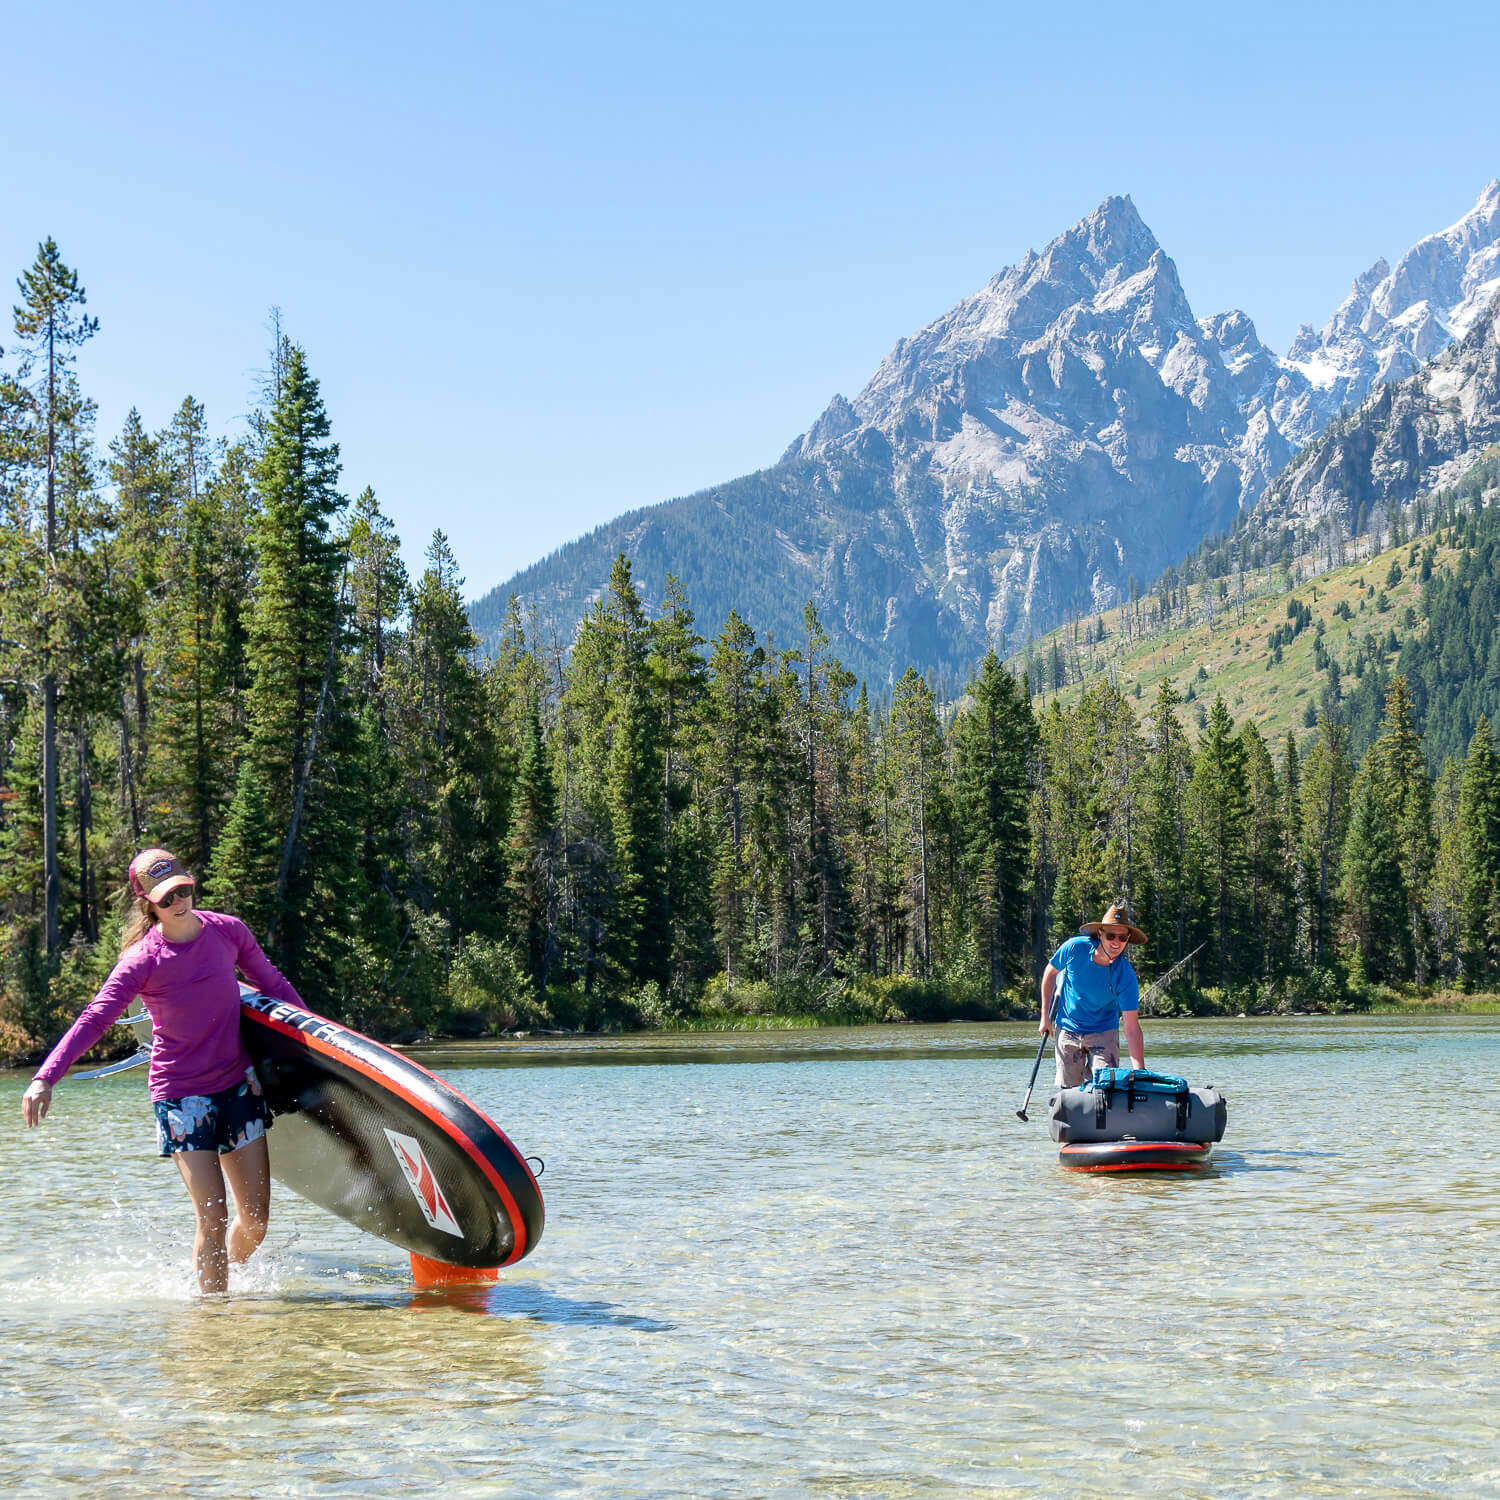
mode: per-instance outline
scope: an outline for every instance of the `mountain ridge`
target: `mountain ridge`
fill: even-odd
[[[660,597],[668,570],[679,577],[710,633],[733,607],[757,600],[767,629],[782,640],[796,636],[805,600],[820,606],[836,652],[863,677],[888,681],[909,664],[961,673],[990,644],[1009,650],[1064,618],[1108,608],[1253,506],[1296,451],[1383,369],[1395,368],[1414,338],[1447,338],[1493,270],[1500,288],[1500,183],[1491,183],[1463,220],[1412,248],[1393,271],[1382,259],[1363,274],[1321,335],[1298,331],[1299,362],[1274,356],[1240,309],[1196,318],[1173,263],[1127,196],[1116,196],[911,336],[900,338],[854,400],[838,394],[771,467],[616,519],[520,573],[471,608],[477,630],[492,639],[511,591],[535,605],[564,638],[602,588],[615,552],[630,552],[646,595]]]

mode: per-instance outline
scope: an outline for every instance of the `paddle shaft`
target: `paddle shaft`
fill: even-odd
[[[1028,1120],[1027,1110],[1050,1034],[1050,1029],[1044,1031],[1041,1040],[1021,1108],[1016,1112],[1018,1118],[1024,1122]]]

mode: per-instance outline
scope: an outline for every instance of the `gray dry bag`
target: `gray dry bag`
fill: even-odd
[[[1223,1137],[1228,1111],[1224,1097],[1214,1089],[1189,1087],[1182,1079],[1178,1088],[1164,1089],[1162,1075],[1142,1074],[1138,1082],[1129,1070],[1117,1069],[1105,1080],[1097,1075],[1089,1087],[1063,1090],[1053,1095],[1048,1104],[1049,1134],[1059,1144],[1101,1142],[1129,1139],[1148,1141],[1218,1142]]]

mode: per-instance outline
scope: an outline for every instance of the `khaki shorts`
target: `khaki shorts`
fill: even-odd
[[[1119,1066],[1119,1030],[1080,1036],[1059,1030],[1055,1040],[1056,1070],[1056,1086],[1060,1088],[1080,1088],[1096,1069]]]

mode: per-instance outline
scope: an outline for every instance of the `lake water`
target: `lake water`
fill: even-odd
[[[958,1025],[691,1038],[535,1041],[421,1054],[546,1165],[547,1230],[536,1252],[490,1288],[418,1294],[403,1255],[276,1189],[270,1238],[225,1301],[201,1305],[190,1292],[191,1209],[172,1165],[155,1159],[143,1073],[61,1086],[43,1129],[20,1128],[21,1074],[0,1075],[0,1491],[32,1495],[919,1496],[1474,1494],[1500,1492],[1500,1150],[1497,1141],[1500,1017],[1146,1023],[1151,1063],[1227,1092],[1229,1129],[1208,1174],[1134,1178],[1064,1174],[1045,1131],[1046,1070],[1027,1126],[1015,1119],[1037,1040],[1027,1027]]]

